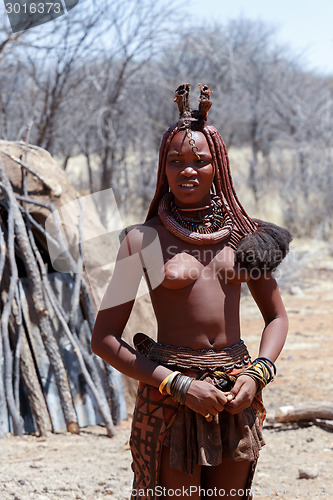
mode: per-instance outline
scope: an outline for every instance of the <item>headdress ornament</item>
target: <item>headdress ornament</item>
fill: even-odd
[[[177,103],[179,111],[179,119],[177,125],[180,130],[185,128],[189,143],[191,145],[193,153],[199,158],[198,149],[192,136],[192,133],[189,127],[193,128],[193,124],[197,123],[197,124],[202,126],[207,119],[208,112],[212,104],[210,100],[210,96],[212,92],[206,84],[199,84],[200,93],[198,110],[192,110],[190,106],[190,84],[186,83],[181,85],[176,89],[174,101]]]
[[[179,111],[179,116],[178,127],[188,127],[191,122],[203,122],[207,120],[207,116],[212,104],[210,100],[210,96],[212,92],[206,84],[199,84],[200,93],[199,100],[199,106],[197,110],[192,110],[190,106],[190,91],[191,85],[187,83],[181,85],[176,89],[174,101],[177,103]]]

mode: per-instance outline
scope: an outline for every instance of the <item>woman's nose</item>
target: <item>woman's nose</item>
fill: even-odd
[[[191,176],[196,173],[196,171],[191,165],[187,165],[187,167],[186,165],[182,171],[182,174],[187,176]]]

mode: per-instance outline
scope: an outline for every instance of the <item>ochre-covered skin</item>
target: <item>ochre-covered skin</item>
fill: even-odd
[[[136,289],[144,267],[148,283],[152,284],[151,297],[158,325],[158,341],[164,344],[189,347],[193,349],[218,349],[238,343],[241,337],[239,315],[241,282],[246,282],[263,316],[265,323],[258,354],[275,361],[284,345],[288,324],[286,314],[275,279],[269,272],[253,279],[249,272],[235,264],[235,252],[230,242],[230,237],[213,245],[193,245],[178,238],[164,227],[158,215],[154,215],[146,223],[131,231],[124,240],[121,246],[115,271],[103,307],[98,314],[92,338],[92,350],[109,363],[125,374],[157,388],[163,379],[172,372],[167,368],[156,364],[139,353],[121,339],[122,333],[132,310],[134,299],[122,304],[112,305],[112,297],[119,296],[122,287]],[[210,191],[216,168],[209,145],[203,133],[194,130],[193,134],[201,160],[194,154],[183,131],[178,131],[171,141],[165,163],[165,174],[177,206],[196,209],[207,205],[210,201]],[[215,415],[219,412],[226,411],[235,414],[250,406],[257,390],[256,382],[248,376],[240,375],[230,392],[224,393],[206,381],[193,380],[186,395],[185,405],[204,416],[208,414]],[[250,462],[225,462],[220,466],[206,469],[222,469],[213,471],[207,470],[205,482],[207,488],[216,486],[231,488],[242,488],[246,483],[251,466]],[[162,448],[160,482],[167,486],[202,484],[203,479],[199,467],[191,477],[169,468],[168,449]],[[139,269],[126,265],[126,277],[120,270],[122,261],[132,255],[140,255]],[[157,235],[163,258],[163,263],[149,250],[153,235]],[[193,217],[197,217],[199,211],[193,210]],[[187,211],[187,216],[191,216],[191,211]]]
[[[234,270],[234,252],[225,241],[210,247],[191,245],[180,240],[168,232],[157,217],[147,223],[157,231],[160,240],[165,262],[164,267],[165,276],[161,284],[151,292],[151,297],[158,324],[158,339],[160,343],[192,347],[193,349],[208,348],[218,349],[238,342],[240,335],[239,312],[240,288],[241,279],[233,280]],[[230,282],[227,275],[231,277]]]

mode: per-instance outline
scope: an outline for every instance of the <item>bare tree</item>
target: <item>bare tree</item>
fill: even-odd
[[[136,200],[139,211],[144,212],[153,189],[158,149],[162,132],[177,119],[176,112],[168,103],[167,94],[172,99],[172,91],[181,81],[206,82],[213,88],[215,105],[210,118],[222,133],[228,147],[251,147],[246,186],[252,190],[253,205],[259,202],[259,194],[273,186],[276,193],[287,186],[290,159],[305,202],[309,206],[315,190],[329,204],[331,199],[327,187],[331,181],[331,149],[332,99],[330,83],[323,78],[303,71],[290,56],[287,48],[276,43],[276,33],[271,26],[244,18],[210,26],[194,23],[180,24],[178,4],[151,0],[102,2],[97,5],[84,0],[71,13],[50,24],[49,31],[40,39],[28,33],[20,43],[13,44],[11,57],[4,49],[7,72],[1,89],[2,135],[10,139],[21,137],[29,121],[33,120],[32,141],[48,149],[60,158],[65,169],[71,156],[82,154],[84,158],[81,168],[88,171],[90,191],[113,187],[118,202],[127,210]],[[284,206],[285,218],[296,201],[290,194]],[[314,150],[321,174],[317,176],[314,170]],[[12,86],[11,74],[17,76]],[[134,163],[140,167],[133,170]]]

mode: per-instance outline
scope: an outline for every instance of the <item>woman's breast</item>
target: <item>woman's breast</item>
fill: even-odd
[[[170,289],[180,289],[192,285],[199,280],[202,281],[207,280],[218,279],[226,282],[230,280],[234,277],[234,251],[229,248],[225,248],[209,259],[200,259],[186,252],[182,252],[178,253],[165,263],[164,268],[164,278],[161,284],[164,287]]]
[[[164,279],[161,286],[171,289],[178,289],[187,287],[197,281],[203,270],[204,266],[195,258],[185,253],[178,254],[167,262],[164,266]]]

